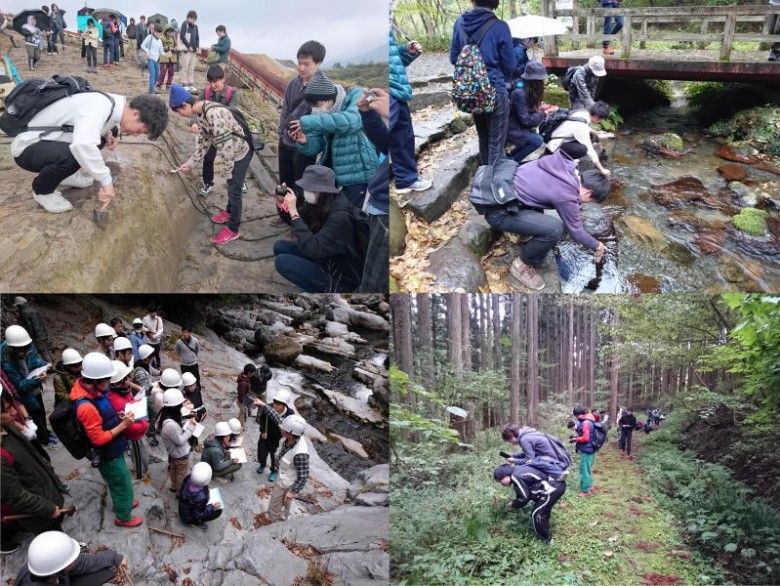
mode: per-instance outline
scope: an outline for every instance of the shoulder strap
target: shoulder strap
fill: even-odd
[[[54,132],[72,133],[75,127],[71,125],[63,125],[56,127],[52,126],[38,127],[27,127],[26,131],[38,131],[42,132],[42,136],[49,133]],[[115,100],[108,94],[99,90],[90,90],[87,92],[80,92],[83,93],[98,93],[108,98],[111,103],[111,109],[107,118],[106,123],[110,120],[114,112],[115,104]]]
[[[204,92],[204,99],[207,100],[211,100],[212,93],[212,89],[210,85],[208,86],[207,86]]]
[[[486,22],[477,32],[477,39],[474,44],[479,46],[483,38],[490,28],[498,21],[498,17],[493,17]]]
[[[12,455],[4,448],[0,448],[0,457],[5,460],[12,465],[13,465],[15,461]]]

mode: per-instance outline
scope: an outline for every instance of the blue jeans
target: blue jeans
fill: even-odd
[[[103,47],[103,64],[113,64],[113,51],[114,39],[105,39]]]
[[[622,30],[624,22],[623,16],[605,16],[604,23],[603,34],[616,34]],[[615,0],[601,0],[601,4],[602,8],[619,8],[619,1]],[[610,42],[605,40],[603,43],[603,47],[608,47]]]
[[[542,145],[543,141],[541,135],[534,133],[528,133],[526,143],[517,146],[509,153],[509,157],[519,163],[527,156],[533,152]]]
[[[495,110],[488,114],[474,114],[473,116],[479,139],[479,147],[480,165],[493,164],[499,157],[504,156],[504,150],[508,127],[509,107],[508,96],[506,92],[497,92]]]
[[[254,150],[250,149],[248,153],[242,160],[234,162],[231,179],[227,181],[228,193],[228,199],[227,212],[231,215],[226,225],[232,232],[238,232],[240,225],[242,211],[243,195],[242,188],[251,159],[254,155]]]
[[[564,233],[564,225],[560,219],[529,209],[520,209],[515,212],[505,207],[500,207],[485,214],[485,219],[492,227],[505,232],[532,236],[531,240],[523,245],[520,255],[521,259],[527,264],[536,267],[542,265],[547,254],[560,240]]]
[[[147,62],[147,67],[149,71],[149,93],[152,94],[155,92],[156,83],[159,76],[159,63],[153,59],[149,58]]]
[[[389,149],[396,188],[403,188],[411,186],[418,180],[418,175],[415,152],[414,132],[408,102],[398,100],[390,96]]]
[[[275,267],[278,273],[298,287],[305,293],[322,293],[330,291],[331,276],[324,263],[310,259],[303,254],[297,242],[281,240],[274,243],[273,251],[275,256]]]
[[[114,62],[119,62],[120,60],[120,48],[122,41],[121,39],[116,38],[114,39],[113,50],[113,58]]]

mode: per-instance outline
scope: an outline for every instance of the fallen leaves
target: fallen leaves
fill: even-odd
[[[73,470],[64,477],[65,482],[66,481],[70,481],[80,476],[81,474],[81,470],[77,468]]]
[[[257,529],[264,526],[270,525],[272,522],[266,513],[260,513],[254,515],[253,521],[253,525],[254,529]]]
[[[242,527],[237,517],[231,517],[229,521],[232,526],[237,529],[241,531]]]
[[[309,544],[303,544],[285,539],[282,539],[282,542],[290,552],[297,556],[307,560],[310,560],[322,554],[322,552]]]
[[[265,486],[267,487],[262,487],[256,490],[256,495],[260,498],[262,499],[269,498],[271,494],[273,488]]]

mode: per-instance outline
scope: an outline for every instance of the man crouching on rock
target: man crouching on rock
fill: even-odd
[[[104,212],[115,196],[112,176],[99,151],[104,145],[110,150],[115,149],[120,134],[137,135],[146,134],[151,141],[159,138],[167,126],[168,114],[165,103],[154,96],[142,95],[129,100],[122,96],[93,91],[76,94],[56,101],[39,112],[30,120],[29,128],[52,127],[54,131],[28,130],[17,135],[11,145],[11,152],[18,167],[38,174],[32,181],[33,195],[36,202],[48,212],[61,213],[71,210],[73,206],[62,194],[58,187],[87,188],[96,180],[101,184],[97,196]],[[73,128],[70,132],[62,131],[63,127]]]
[[[303,437],[306,423],[301,415],[293,414],[284,419],[280,426],[284,440],[277,451],[276,458],[279,468],[277,480],[271,494],[268,510],[269,519],[274,522],[287,520],[290,512],[292,501],[305,485],[309,474],[309,458],[308,445]]]

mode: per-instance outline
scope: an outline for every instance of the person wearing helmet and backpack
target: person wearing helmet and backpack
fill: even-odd
[[[274,522],[287,520],[291,509],[292,501],[301,491],[305,485],[309,474],[309,462],[310,458],[308,446],[304,436],[306,422],[300,415],[294,414],[284,419],[280,427],[281,432],[284,439],[277,451],[276,458],[279,464],[279,473],[272,491],[268,508],[269,519]]]
[[[122,433],[129,442],[131,459],[135,477],[138,481],[148,475],[149,457],[143,439],[149,425],[148,418],[136,420]],[[129,366],[116,359],[113,364],[117,373],[111,378],[108,396],[109,401],[117,412],[124,412],[127,405],[135,400],[133,396],[133,383],[129,380],[132,372]]]
[[[192,472],[183,480],[181,489],[177,495],[179,503],[179,513],[181,520],[204,531],[208,529],[207,522],[218,518],[222,513],[221,503],[209,504],[210,496],[208,485],[212,477],[212,470],[208,463],[200,462],[194,466]]]
[[[162,405],[157,421],[156,426],[169,457],[169,464],[168,468],[171,481],[171,492],[177,492],[189,471],[191,448],[189,440],[192,436],[196,425],[195,419],[189,419],[183,423],[182,408],[185,400],[181,391],[175,387],[164,390]]]
[[[573,415],[578,418],[575,427],[576,435],[571,435],[569,441],[575,444],[575,448],[580,456],[580,485],[581,491],[576,495],[581,497],[593,495],[596,487],[593,485],[592,476],[592,468],[595,461],[595,457],[597,449],[592,441],[595,427],[595,420],[592,414],[583,407],[579,405],[573,409]]]
[[[55,368],[55,373],[52,377],[52,381],[55,395],[54,404],[55,406],[61,402],[69,400],[70,392],[78,377],[81,370],[82,358],[78,351],[72,348],[66,348],[62,353],[61,359],[57,364]]]
[[[109,490],[116,514],[115,525],[122,527],[136,527],[144,522],[142,517],[132,515],[132,508],[138,506],[138,501],[134,500],[132,481],[124,456],[129,449],[129,444],[123,432],[135,422],[132,413],[117,413],[107,397],[111,380],[117,373],[112,361],[106,356],[97,352],[90,352],[83,358],[81,376],[76,382],[70,394],[70,399],[74,406],[76,418],[82,426],[91,445],[98,450],[100,463],[98,469]]]
[[[204,443],[204,447],[201,457],[201,461],[209,464],[211,468],[214,477],[222,477],[227,476],[231,481],[234,480],[234,473],[241,469],[242,465],[235,459],[231,457],[228,451],[230,445],[234,438],[232,430],[227,422],[218,422],[215,427],[215,432],[213,438],[207,439]]]
[[[107,584],[117,576],[122,577],[128,570],[128,557],[108,549],[94,553],[81,553],[81,544],[64,533],[57,531],[48,531],[39,535],[31,541],[27,553],[27,563],[19,571],[14,582],[15,586],[32,586],[38,584],[69,584],[90,585]]]
[[[258,461],[259,465],[255,471],[259,474],[263,474],[269,453],[271,458],[269,481],[274,483],[278,474],[278,463],[276,455],[282,436],[280,429],[280,425],[286,417],[294,414],[292,393],[285,389],[280,389],[274,396],[271,404],[266,404],[260,399],[255,400],[254,404],[260,406],[256,419],[260,427],[260,432],[257,445]]]

